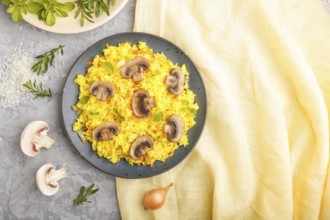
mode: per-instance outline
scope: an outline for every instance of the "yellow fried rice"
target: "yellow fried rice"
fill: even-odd
[[[103,56],[96,55],[87,71],[86,75],[78,75],[74,81],[79,87],[79,94],[78,101],[74,107],[77,111],[79,115],[73,125],[73,131],[81,131],[86,139],[92,143],[92,148],[100,157],[104,157],[111,162],[115,163],[124,158],[129,164],[144,165],[152,165],[156,161],[164,161],[173,155],[175,150],[181,145],[186,147],[188,144],[187,132],[195,123],[194,118],[198,109],[198,105],[194,101],[194,94],[188,87],[189,74],[186,69],[185,65],[179,66],[173,63],[162,53],[154,53],[152,49],[144,42],[139,42],[137,46],[128,42],[122,43],[117,46],[107,45],[103,52]],[[131,104],[134,91],[138,89],[143,89],[148,91],[150,96],[155,98],[157,107],[151,109],[151,114],[146,118],[139,118],[135,117],[132,111]],[[145,80],[136,83],[131,79],[124,78],[121,73],[121,67],[129,60],[137,56],[142,56],[146,58],[150,61],[150,68],[144,72]],[[183,119],[185,127],[185,131],[183,136],[178,143],[169,142],[166,135],[163,130],[167,118],[174,114],[179,114]],[[184,91],[179,95],[174,95],[170,92],[165,84],[165,79],[173,68],[178,68],[184,73],[186,82],[185,81]],[[129,150],[132,143],[136,138],[145,135],[149,136],[153,138],[154,144],[147,154],[139,159],[134,159],[130,157]],[[102,124],[111,121],[115,122],[120,130],[119,136],[114,136],[111,140],[103,141],[97,141],[93,139],[92,134],[93,129]],[[115,92],[114,96],[103,101],[90,94],[90,86],[97,81],[101,81],[110,82],[114,87]]]

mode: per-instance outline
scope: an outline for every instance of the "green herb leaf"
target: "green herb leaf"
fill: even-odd
[[[69,12],[73,10],[75,6],[72,2],[61,3],[56,0],[39,0],[39,2],[41,2],[43,7],[38,11],[38,17],[40,20],[44,20],[45,22],[48,26],[52,26],[56,23],[56,19],[55,15],[59,17],[66,17],[68,16],[67,12]]]
[[[49,89],[43,89],[41,82],[38,87],[35,80],[32,84],[32,81],[30,80],[24,84],[23,83],[24,88],[25,86],[29,91],[30,92],[35,94],[35,98],[42,97],[47,97],[51,98],[52,96],[52,91]]]
[[[125,117],[120,114],[118,110],[119,109],[114,108],[113,111],[117,114],[121,121],[125,121]]]
[[[86,104],[89,100],[89,96],[84,96],[79,99],[79,103],[84,104]]]
[[[75,11],[75,17],[76,19],[79,15],[80,17],[80,22],[81,26],[84,26],[84,21],[86,20],[92,23],[94,23],[93,18],[94,13],[95,17],[99,17],[103,12],[107,14],[109,17],[110,13],[110,5],[112,5],[116,2],[113,0],[106,0],[108,1],[102,0],[75,0],[75,2],[74,2],[77,6],[77,11]]]
[[[86,191],[84,186],[83,185],[80,189],[79,195],[78,196],[73,202],[73,206],[76,206],[81,205],[85,202],[89,202],[90,204],[90,201],[88,201],[88,196],[89,196],[96,193],[99,189],[98,188],[94,189],[94,184],[91,184],[87,189]]]
[[[181,100],[182,105],[185,106],[189,105],[189,101],[187,100]]]
[[[7,12],[9,13],[13,13],[15,11],[16,7],[15,5],[10,5],[12,6],[8,7]]]
[[[43,5],[39,3],[34,1],[30,1],[29,3],[28,1],[27,8],[28,12],[33,14],[37,15],[39,11],[43,8]]]
[[[58,9],[55,10],[55,15],[57,15],[59,17],[67,17],[68,15],[68,13],[62,10]]]
[[[46,18],[47,13],[46,10],[42,9],[44,10],[40,10],[38,16],[39,20],[45,20]]]
[[[82,28],[84,25],[85,19],[92,23],[94,23],[92,19],[93,17],[92,18],[93,9],[90,7],[89,6],[90,2],[94,1],[92,0],[76,0],[74,3],[76,4],[78,9],[77,10],[75,13],[75,18],[77,18],[80,14],[80,24]]]
[[[106,61],[103,65],[106,70],[109,74],[112,74],[113,72],[113,65],[111,63],[107,62]]]
[[[15,22],[19,22],[23,20],[23,15],[20,9],[21,8],[17,8],[17,7],[13,10],[12,15],[12,20]],[[9,8],[8,9],[9,11]]]
[[[52,49],[49,51],[41,55],[34,57],[37,59],[37,63],[36,63],[32,66],[31,70],[38,75],[42,72],[45,73],[48,71],[48,66],[49,62],[52,66],[53,65],[53,61],[55,57],[56,53],[60,52],[63,56],[63,50],[64,46],[63,45],[59,45],[59,47]],[[50,17],[53,15],[49,15],[48,13],[47,17],[50,16]],[[51,17],[50,19],[52,19]]]
[[[1,0],[3,4],[8,6],[12,3],[11,2],[10,0]]]
[[[80,115],[83,111],[83,110],[79,108],[75,105],[72,105],[72,108],[75,112],[75,114]]]
[[[157,112],[155,113],[154,113],[153,117],[153,121],[158,122],[156,121],[161,121],[163,118],[163,112]]]
[[[46,19],[45,21],[48,26],[52,26],[56,23],[56,19],[53,13],[53,12],[50,11],[46,13],[47,15],[46,14]]]
[[[84,144],[87,143],[87,140],[83,132],[83,130],[79,129],[81,130],[76,131],[77,134],[81,140]]]
[[[62,10],[66,12],[68,12],[72,11],[75,7],[74,3],[70,2],[65,2],[67,3],[60,4],[58,7]]]
[[[93,189],[94,185],[93,183],[91,186],[89,186],[86,192],[86,194],[87,196],[92,194]]]
[[[197,110],[193,108],[190,108],[189,110],[192,115],[195,116],[197,112]]]
[[[66,17],[68,12],[73,10],[75,6],[72,2],[61,3],[56,0],[0,0],[6,5],[10,7],[6,11],[11,14],[12,20],[15,22],[19,22],[23,20],[23,14],[31,13],[37,15],[39,20],[44,20],[47,25],[51,26],[55,25],[56,19],[55,15],[62,17]]]

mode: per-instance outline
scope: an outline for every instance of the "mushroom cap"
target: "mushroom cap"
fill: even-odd
[[[132,100],[132,109],[135,116],[140,118],[147,117],[150,113],[151,108],[155,107],[156,105],[155,99],[153,97],[149,97],[149,93],[146,90],[140,89],[134,92]]]
[[[119,133],[119,127],[115,124],[117,123],[112,122],[108,122],[103,124],[102,124],[98,126],[95,128],[94,129],[92,133],[94,139],[98,141],[102,141],[109,140],[115,135],[118,135]]]
[[[101,100],[105,101],[107,97],[110,97],[114,95],[114,89],[112,84],[107,82],[101,81],[97,81],[92,84],[90,88],[90,92],[91,94],[96,96],[96,98]]]
[[[149,60],[143,57],[139,56],[136,57],[128,61],[122,68],[122,75],[126,78],[130,78],[132,77],[135,82],[137,82],[143,80],[144,78],[143,72],[149,68],[150,66]]]
[[[173,94],[177,95],[182,93],[184,87],[184,83],[185,79],[184,75],[181,70],[176,68],[176,69],[171,70],[170,75],[171,76],[167,76],[166,81],[166,85],[169,85],[169,89]]]
[[[167,134],[168,140],[172,142],[176,142],[180,140],[182,137],[184,133],[184,123],[182,117],[178,115],[173,115],[167,119],[167,122],[164,127],[164,133]]]
[[[40,151],[38,147],[37,148],[35,144],[33,144],[33,140],[36,136],[40,134],[44,136],[46,136],[48,131],[49,131],[49,127],[47,123],[44,121],[33,121],[28,124],[23,131],[21,137],[20,141],[21,149],[25,155],[32,157],[38,155]],[[49,144],[53,144],[53,141],[52,143]]]
[[[56,182],[52,183],[48,183],[47,180],[48,175],[52,172],[54,172],[55,168],[52,164],[46,164],[39,168],[39,169],[36,174],[36,182],[39,190],[45,195],[49,196],[53,195],[57,193],[59,189],[59,184]]]
[[[147,136],[142,136],[137,138],[136,138],[132,144],[130,148],[130,156],[134,159],[138,159],[143,156],[150,150],[153,145],[153,140],[151,137]]]

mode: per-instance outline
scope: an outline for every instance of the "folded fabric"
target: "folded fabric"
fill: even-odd
[[[208,112],[205,129],[195,149],[182,163],[165,173],[151,178],[132,180],[117,178],[117,193],[122,219],[292,219],[330,219],[329,125],[330,93],[330,18],[318,0],[299,1],[257,0],[239,1],[211,0],[207,1],[199,0],[137,0],[134,30],[159,35],[171,41],[183,49],[194,62],[202,75],[206,87],[208,99]],[[174,182],[174,188],[169,191],[166,202],[162,208],[155,211],[147,211],[143,209],[143,197],[145,192],[151,189],[166,186],[170,182]]]

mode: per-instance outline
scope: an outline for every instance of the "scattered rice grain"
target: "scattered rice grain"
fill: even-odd
[[[25,105],[33,101],[34,96],[22,85],[31,79],[32,83],[35,79],[38,84],[45,82],[45,77],[41,76],[37,76],[36,74],[32,73],[31,68],[34,61],[32,56],[21,50],[16,47],[13,52],[9,56],[5,58],[5,63],[0,70],[0,108],[10,108],[14,110],[18,110],[19,105]]]

